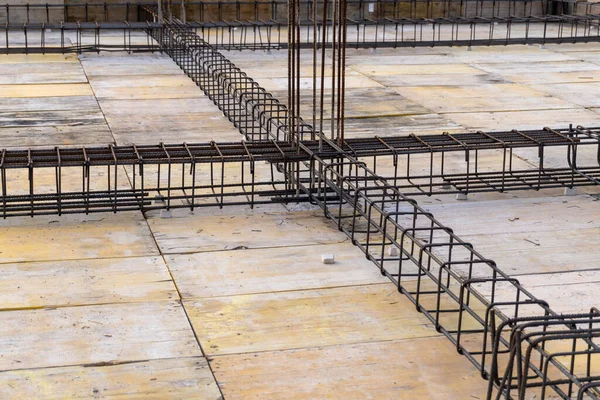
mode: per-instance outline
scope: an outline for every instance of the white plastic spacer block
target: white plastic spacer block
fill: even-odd
[[[564,195],[567,196],[572,196],[577,195],[577,189],[575,188],[570,188],[566,187],[564,190]]]
[[[170,210],[162,209],[160,212],[160,218],[167,219],[172,218],[172,214]]]
[[[456,200],[466,200],[468,199],[468,195],[463,193],[457,193],[456,196]]]
[[[391,256],[397,256],[398,254],[398,248],[394,246],[389,246],[388,249],[388,255]]]
[[[325,254],[321,255],[322,264],[334,264],[335,260],[335,256],[332,254]]]

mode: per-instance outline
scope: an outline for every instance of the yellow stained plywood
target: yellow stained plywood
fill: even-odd
[[[145,302],[143,303],[115,304],[103,305],[0,312],[0,345],[3,350],[0,360],[0,370],[42,368],[54,366],[61,366],[118,363],[156,359],[200,356],[201,352],[190,328],[183,309],[179,303],[169,302]]]
[[[371,262],[365,258],[364,254],[349,243],[337,244],[234,251],[173,255],[166,256],[167,263],[183,298],[196,298],[255,293],[260,293],[351,285],[388,282]],[[335,264],[326,265],[321,262],[320,254],[335,254]]]
[[[91,87],[86,83],[74,83],[70,84],[43,84],[21,85],[0,85],[0,98],[27,98],[46,97],[69,96],[84,96],[93,95]]]
[[[226,399],[319,399],[332,398],[355,399],[401,399],[405,400],[422,399],[484,399],[488,382],[483,380],[469,361],[457,354],[455,348],[443,337],[397,340],[319,348],[220,356],[214,357],[211,364]]]
[[[189,217],[167,219],[151,218],[148,222],[161,251],[165,254],[197,252],[248,248],[283,247],[297,245],[336,243],[347,241],[347,237],[337,230],[336,226],[326,219],[318,212],[308,211],[288,213],[254,213],[250,211],[244,214],[224,215],[207,215],[201,212]]]
[[[26,217],[13,218],[0,221],[0,263],[78,259],[91,258],[106,258],[130,256],[156,255],[158,252],[146,223],[139,212],[114,214],[41,217],[32,218]]]
[[[44,63],[67,62],[71,62],[78,63],[78,56],[75,54],[44,54],[46,55],[38,54],[32,54],[28,55],[22,54],[12,54],[8,55],[3,55],[0,58],[0,64],[25,63]]]
[[[102,398],[107,399],[140,398],[148,399],[187,398],[214,400],[222,399],[219,390],[206,361],[203,357],[169,359],[144,361],[132,363],[92,367],[80,366],[30,370],[11,371],[0,373],[0,398],[31,398],[48,400],[69,398],[86,399]]]
[[[409,300],[398,292],[396,286],[388,284],[359,286],[288,292],[209,298],[185,302],[187,313],[205,352],[214,355],[290,349],[431,336],[439,335],[422,314],[417,313]]]
[[[0,309],[58,306],[167,300],[174,300],[178,298],[177,292],[162,258],[158,257],[136,257],[134,258],[123,258],[80,260],[65,260],[50,262],[31,262],[0,265]]]
[[[99,110],[98,102],[91,92],[88,96],[49,97],[27,98],[0,98],[0,107],[4,112],[53,111],[66,110],[70,111],[83,110]]]

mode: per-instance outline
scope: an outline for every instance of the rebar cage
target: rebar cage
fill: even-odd
[[[18,150],[5,149],[0,152],[1,217],[182,208],[193,210],[201,207],[308,201],[319,207],[434,325],[474,364],[489,383],[487,398],[524,398],[531,392],[543,398],[599,398],[599,310],[561,316],[458,236],[419,205],[413,196],[569,188],[598,184],[600,173],[600,128],[576,126],[535,130],[347,139],[330,137],[301,118],[294,106],[278,100],[217,50],[221,48],[246,50],[311,47],[314,36],[323,38],[313,49],[380,46],[487,45],[597,41],[599,27],[594,5],[551,1],[352,1],[337,10],[343,17],[342,32],[334,28],[340,17],[325,13],[319,2],[294,1],[294,23],[286,20],[291,10],[283,2],[238,2],[232,5],[219,1],[178,4],[167,12],[150,3],[25,7],[25,22],[19,6],[6,6],[5,52],[162,51],[169,55],[244,135],[241,142],[117,146]],[[103,44],[102,36],[123,34],[123,44]],[[546,159],[562,160],[562,167],[546,167]],[[290,41],[290,26],[297,35]]]

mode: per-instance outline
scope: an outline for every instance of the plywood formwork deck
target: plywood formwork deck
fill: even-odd
[[[173,218],[161,218],[158,212],[11,219],[0,222],[0,398],[129,397],[172,398],[438,398],[484,398],[486,384],[471,364],[454,349],[319,211],[302,206],[267,205],[251,210],[244,207],[173,212]],[[599,47],[567,46],[449,49],[348,50],[348,136],[359,136],[561,126],[573,122],[597,126],[600,117],[591,83],[600,77]],[[203,93],[164,55],[108,54],[82,56],[0,56],[0,147],[178,142],[241,140],[241,136]],[[596,255],[599,225],[595,188],[569,198],[556,191],[471,195],[465,203],[446,196],[419,199],[423,205],[507,272],[518,276],[525,286],[560,311],[577,311],[595,303],[600,268]],[[285,100],[285,52],[231,53],[226,55],[260,83]],[[321,265],[320,254],[335,253],[336,264]]]

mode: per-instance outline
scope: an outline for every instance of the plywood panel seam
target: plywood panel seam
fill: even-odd
[[[311,346],[307,346],[293,347],[278,349],[254,350],[222,353],[220,354],[207,354],[205,356],[210,365],[218,357],[226,357],[236,355],[263,354],[268,353],[276,353],[296,351],[316,349],[341,348],[349,346],[353,346],[366,344],[389,343],[407,340],[419,340],[443,337],[441,333],[436,332],[433,324],[424,324],[425,327],[430,328],[431,334],[420,336],[416,336],[408,338],[404,338],[365,340],[360,340],[334,344],[327,344]]]
[[[144,214],[144,220],[147,225],[155,245],[159,252],[165,267],[175,287],[176,292],[178,296],[178,301],[182,308],[189,328],[193,335],[197,345],[203,357],[208,358],[196,331],[192,323],[187,310],[183,302],[180,289],[170,269],[165,256],[156,238],[151,226],[148,221],[148,220]],[[224,397],[223,392],[220,384],[215,375],[213,368],[209,361],[208,367],[222,399]]]
[[[114,144],[118,144],[109,123],[106,117],[106,115],[103,109],[97,96],[93,86],[89,83],[90,81],[89,76],[88,78],[87,72],[80,60],[78,58],[78,62],[80,63],[83,73],[85,76],[92,92],[98,108],[102,114],[104,121],[104,122],[108,128]]]

